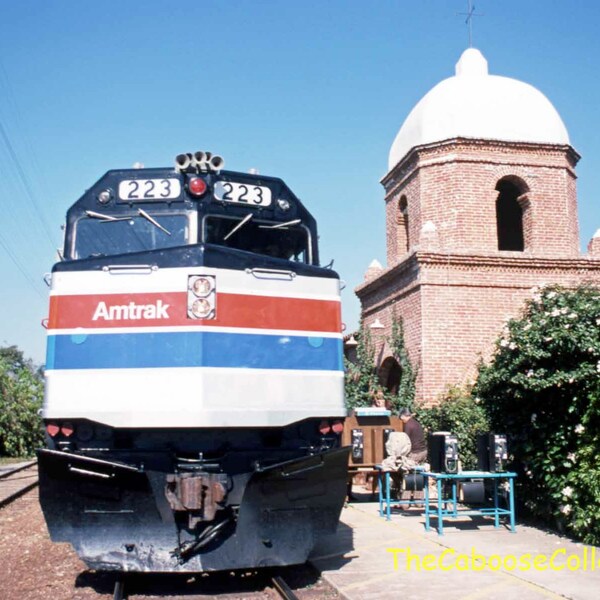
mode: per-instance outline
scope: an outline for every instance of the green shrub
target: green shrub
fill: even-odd
[[[449,431],[457,436],[459,447],[459,454],[462,466],[465,470],[477,468],[476,454],[476,444],[477,434],[486,432],[490,430],[489,422],[484,408],[474,400],[469,390],[453,386],[438,406],[430,407],[416,407],[415,416],[428,432],[439,431]]]
[[[567,290],[554,286],[535,292],[533,299],[527,303],[523,316],[508,323],[502,337],[498,340],[494,357],[490,364],[481,366],[474,393],[481,398],[496,430],[509,434],[509,452],[514,454],[514,467],[518,473],[517,497],[531,513],[575,535],[587,543],[600,544],[600,469],[597,459],[600,437],[600,291],[589,287]]]
[[[397,394],[389,394],[388,400],[391,410],[395,415],[401,408],[405,407],[411,410],[414,408],[414,403],[416,388],[417,369],[413,367],[405,345],[403,324],[402,320],[393,315],[392,321],[391,334],[387,340],[392,355],[398,363],[400,367],[400,379]]]
[[[400,367],[400,377],[397,393],[392,393],[384,388],[380,383],[377,372],[376,353],[369,331],[361,324],[360,330],[355,336],[357,341],[356,354],[356,361],[352,362],[345,359],[345,399],[347,409],[372,406],[375,395],[379,391],[383,392],[387,405],[395,415],[402,406],[412,408],[414,402],[417,371],[412,365],[405,345],[402,321],[393,315],[390,336],[386,338],[392,356],[398,363]]]
[[[40,373],[35,371],[31,361],[25,360],[21,351],[14,346],[6,348],[0,348],[0,456],[19,457],[31,456],[37,448],[43,444],[42,423],[39,412],[42,405],[43,393],[43,383]]]
[[[378,381],[375,362],[375,350],[368,330],[362,325],[356,336],[357,341],[356,354],[356,362],[352,362],[345,359],[345,398],[346,406],[349,410],[359,407],[367,407],[372,405],[373,393],[378,385]]]

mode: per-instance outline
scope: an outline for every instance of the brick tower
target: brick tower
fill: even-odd
[[[521,81],[488,74],[487,62],[478,50],[471,48],[465,51],[456,66],[456,75],[439,83],[414,107],[398,133],[390,151],[388,174],[381,180],[385,190],[386,214],[387,268],[372,263],[356,292],[361,302],[363,319],[376,345],[380,380],[393,389],[399,370],[385,343],[394,313],[403,321],[407,347],[413,363],[418,366],[417,401],[431,404],[451,385],[464,383],[475,375],[478,359],[488,357],[506,319],[517,315],[534,287],[552,283],[571,287],[587,281],[600,285],[600,244],[590,243],[587,255],[580,255],[575,170],[580,155],[570,146],[567,130],[556,110],[542,93]]]

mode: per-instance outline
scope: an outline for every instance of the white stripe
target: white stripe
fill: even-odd
[[[165,268],[143,274],[112,274],[106,271],[55,272],[52,276],[51,295],[85,295],[131,293],[147,293],[186,292],[188,275],[215,275],[217,283],[217,292],[305,299],[340,301],[339,280],[299,275],[290,280],[258,279],[245,271],[199,267],[187,267],[185,268]]]
[[[86,418],[115,427],[247,427],[282,426],[311,417],[344,417],[346,413],[343,398],[344,377],[342,372],[209,368],[165,368],[161,369],[134,369],[64,370],[47,372],[46,394],[44,418],[61,419]]]
[[[195,326],[141,327],[88,328],[82,327],[77,328],[53,329],[48,329],[48,335],[74,335],[91,334],[154,333],[193,332],[201,331],[206,332],[231,333],[242,333],[268,335],[298,337],[316,337],[342,339],[342,333],[332,332],[309,331],[297,330],[283,330],[255,328],[220,327],[199,325]]]

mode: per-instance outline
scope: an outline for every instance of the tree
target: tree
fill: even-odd
[[[571,291],[555,286],[537,291],[527,304],[522,317],[510,321],[497,343],[494,357],[489,365],[481,365],[474,393],[480,397],[489,414],[495,431],[509,435],[509,450],[514,456],[514,468],[519,472],[518,495],[531,513],[570,531],[587,543],[600,544],[600,467],[597,461],[597,450],[600,445],[600,290],[584,286]]]
[[[43,395],[43,382],[39,372],[35,368],[31,360],[25,359],[23,353],[15,346],[0,348],[0,455],[18,457],[32,455],[35,449],[43,443],[42,424],[39,414],[42,405]]]

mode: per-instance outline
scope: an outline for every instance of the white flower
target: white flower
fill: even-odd
[[[528,331],[532,326],[530,322],[528,322],[524,325],[523,329],[524,331]]]
[[[569,486],[566,486],[562,491],[562,495],[566,497],[571,497],[573,492],[573,488]]]
[[[575,313],[574,312],[570,313],[567,317],[567,318],[572,319],[576,319],[578,315]]]
[[[480,404],[481,403],[481,399],[479,397],[475,397],[474,401],[476,404]]]
[[[558,294],[555,291],[551,291],[547,293],[546,296],[549,299],[553,298]]]
[[[565,307],[560,310],[560,313],[564,315],[568,313],[569,311],[570,310],[566,307]]]
[[[516,343],[512,342],[510,342],[509,345],[509,349],[512,350],[516,349],[517,347]]]
[[[531,369],[529,369],[526,374],[527,377],[529,378],[533,376],[534,375],[534,371]]]
[[[549,336],[545,338],[544,339],[545,342],[549,342],[553,340],[554,339],[550,336]]]
[[[596,366],[598,372],[600,372],[600,359],[597,364],[597,368]]]
[[[565,330],[566,329],[569,329],[570,328],[570,324],[568,324],[564,325]]]
[[[526,470],[525,473],[527,476],[527,477],[531,478],[532,476],[533,475],[531,470]]]
[[[560,315],[561,313],[562,312],[558,309],[554,309],[551,313],[549,313],[551,317],[556,317]]]
[[[567,459],[572,462],[576,462],[576,454],[574,453],[570,453],[567,455]]]
[[[563,514],[568,515],[571,513],[572,509],[570,505],[566,504],[567,505],[562,505],[560,508],[560,510]]]
[[[500,346],[503,347],[507,347],[509,344],[508,340],[504,339],[503,338],[500,342]]]
[[[581,424],[578,424],[574,429],[575,433],[580,434],[584,432],[585,431],[585,427]]]
[[[534,423],[535,423],[535,422],[537,418],[537,414],[535,413],[534,412],[531,416],[531,422]]]

